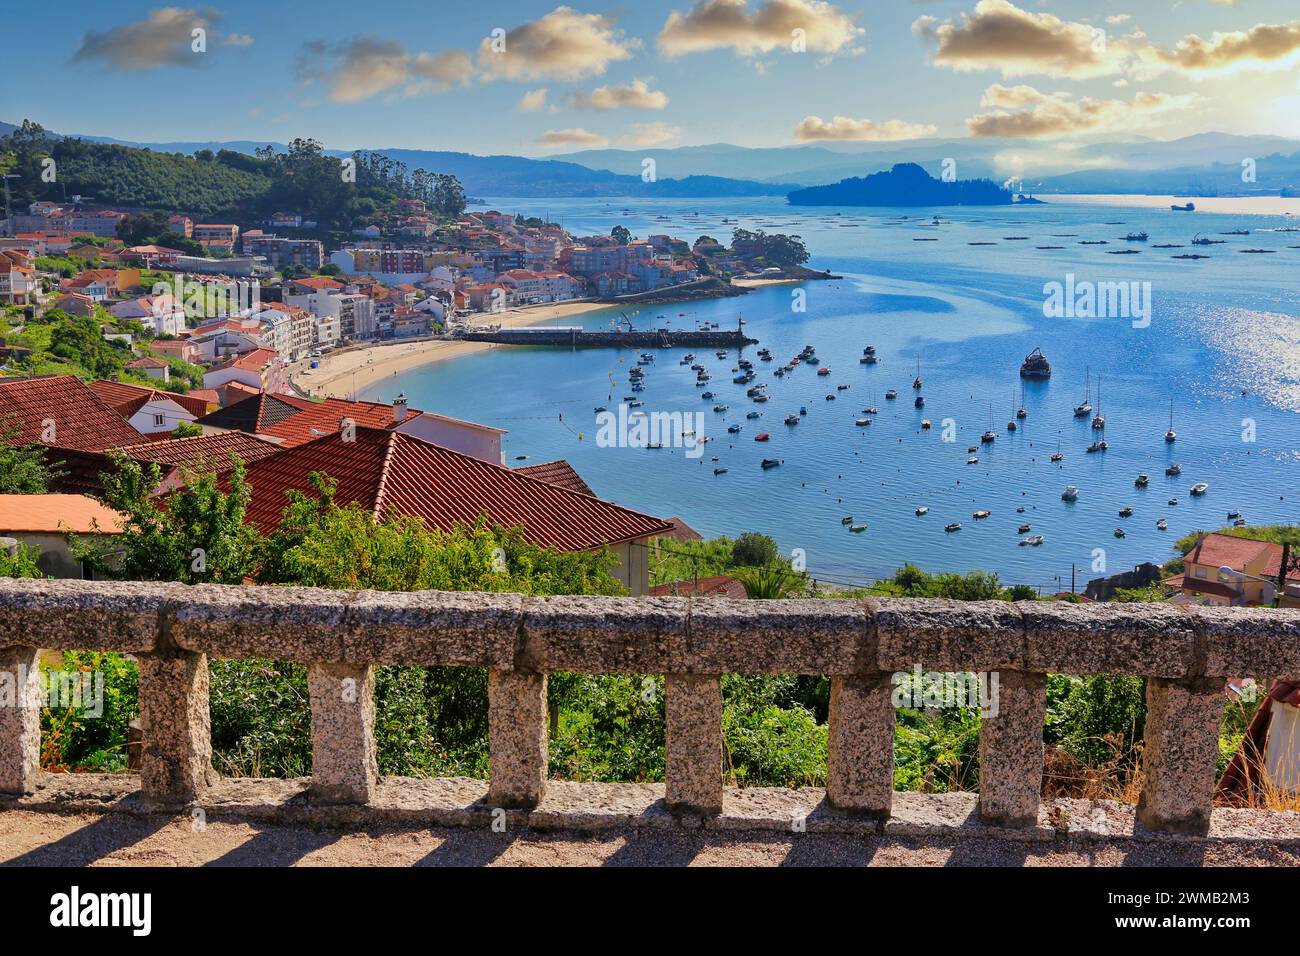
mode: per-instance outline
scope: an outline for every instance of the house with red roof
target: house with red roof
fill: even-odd
[[[1182,590],[1183,604],[1188,602],[1213,606],[1254,606],[1271,605],[1278,594],[1277,583],[1284,548],[1279,544],[1219,533],[1209,533],[1201,536],[1191,550],[1184,555],[1184,572],[1164,580],[1165,585]],[[1300,571],[1288,572],[1285,591],[1288,596],[1300,598]]]
[[[621,562],[613,573],[635,595],[645,595],[649,589],[647,543],[668,528],[663,520],[426,442],[396,430],[358,426],[353,434],[333,433],[263,459],[248,466],[248,479],[253,491],[247,520],[265,533],[278,526],[290,489],[312,494],[311,473],[321,471],[337,482],[336,499],[340,505],[356,503],[374,515],[403,515],[421,518],[428,526],[444,530],[473,523],[482,515],[497,526],[520,527],[526,540],[545,547],[571,552],[609,549]]]
[[[89,386],[94,393],[114,407],[140,435],[155,435],[173,432],[182,422],[192,423],[206,413],[206,401],[191,399],[185,395],[159,390],[124,382],[96,380]]]
[[[651,587],[649,593],[653,597],[688,596],[748,600],[748,594],[743,584],[735,578],[726,575],[676,581]]]
[[[253,389],[277,393],[283,391],[287,384],[286,368],[278,352],[272,349],[258,347],[212,367],[204,375],[204,388],[219,389],[228,383],[237,382]]]
[[[42,444],[56,447],[97,451],[140,442],[140,433],[130,426],[115,407],[74,376],[53,376],[44,378],[0,379],[0,426],[13,433],[12,442],[22,444]]]

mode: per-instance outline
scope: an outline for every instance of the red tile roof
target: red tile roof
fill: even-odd
[[[341,504],[358,503],[376,515],[388,513],[421,517],[431,526],[445,530],[475,521],[482,514],[502,526],[523,526],[525,539],[540,545],[567,551],[587,550],[662,533],[668,526],[661,520],[424,442],[401,432],[360,427],[353,441],[344,441],[342,435],[331,435],[253,463],[247,473],[254,492],[248,520],[264,532],[278,525],[289,489],[311,492],[309,473],[323,471],[338,482],[336,500]]]
[[[594,496],[594,491],[566,460],[559,460],[551,462],[514,469],[517,473],[526,475],[541,481],[558,486],[577,493]]]
[[[1185,561],[1213,566],[1215,568],[1226,566],[1241,571],[1246,565],[1259,558],[1264,551],[1276,551],[1280,564],[1281,545],[1217,533],[1212,533],[1207,535],[1185,555]]]
[[[661,536],[683,542],[704,540],[702,536],[688,525],[682,518],[675,516],[665,519],[670,526],[670,530]]]
[[[282,451],[279,445],[243,432],[233,431],[179,439],[142,443],[120,449],[129,459],[142,462],[146,461],[195,469],[226,470],[231,466],[231,459],[236,456],[247,465]]]
[[[46,443],[61,447],[94,451],[139,442],[140,436],[112,406],[74,376],[57,376],[47,378],[0,380],[0,424],[17,429],[19,441],[25,444],[42,443],[46,421],[53,422],[54,440]]]
[[[743,583],[729,576],[713,576],[696,580],[688,579],[650,587],[650,596],[658,597],[671,596],[688,596],[717,597],[741,600],[749,599]]]
[[[207,402],[205,399],[128,383],[105,380],[96,380],[89,385],[94,392],[111,405],[127,420],[146,404],[152,401],[169,400],[180,406],[198,418],[208,414]]]
[[[215,372],[231,368],[260,372],[275,360],[279,354],[276,350],[258,347],[235,357],[225,362],[210,368],[208,372]]]
[[[1215,581],[1198,579],[1194,577],[1189,578],[1184,574],[1179,574],[1166,579],[1162,583],[1173,588],[1187,590],[1199,593],[1210,594],[1226,598],[1233,599],[1241,597],[1241,592],[1226,584]]]

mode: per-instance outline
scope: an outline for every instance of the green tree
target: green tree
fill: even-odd
[[[20,430],[10,422],[0,420],[0,494],[44,494],[49,491],[51,483],[61,474],[61,470],[48,463],[44,446],[36,443],[22,443]]]
[[[610,233],[611,237],[620,245],[626,246],[632,241],[633,237],[629,230],[624,226],[620,224],[613,227]]]
[[[746,532],[735,541],[732,551],[733,565],[759,567],[776,563],[778,559],[778,551],[776,543],[771,537],[757,532]]]

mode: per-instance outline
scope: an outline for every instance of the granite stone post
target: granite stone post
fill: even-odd
[[[24,646],[0,648],[0,793],[23,794],[33,791],[39,770],[41,690],[37,648]]]
[[[979,789],[979,813],[984,821],[1013,827],[1032,827],[1037,823],[1043,777],[1046,674],[1004,670],[988,673],[989,700],[981,701],[982,717],[979,739],[980,776]]]
[[[869,675],[832,677],[828,727],[828,757],[827,798],[834,808],[867,815],[888,816],[891,810],[893,790],[895,709],[892,698],[892,684],[889,673],[878,673]]]
[[[140,716],[143,739],[141,762],[141,788],[147,797],[161,802],[184,803],[199,799],[218,778],[211,764],[211,742],[208,665],[206,654],[181,651],[142,654],[138,656]]]
[[[719,676],[668,674],[665,679],[666,785],[665,803],[672,810],[710,815],[721,814],[723,792],[722,769],[722,703]]]
[[[488,676],[489,715],[489,758],[490,776],[488,801],[496,807],[528,809],[536,807],[544,796],[547,777],[548,759],[547,675],[524,671],[504,671],[489,669]]]
[[[311,798],[322,802],[364,804],[372,799],[378,776],[375,734],[374,667],[337,663],[314,663],[308,667],[308,684],[312,718],[312,767]]]
[[[1137,820],[1150,829],[1204,834],[1208,831],[1217,775],[1218,736],[1224,705],[1223,678],[1174,679],[1148,678],[1146,690],[1147,713],[1144,736],[1144,762],[1145,780],[1137,808]]]

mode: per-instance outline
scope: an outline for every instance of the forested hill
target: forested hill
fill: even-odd
[[[991,180],[984,179],[947,182],[930,176],[921,166],[913,163],[900,163],[887,172],[876,173],[863,178],[849,178],[835,184],[796,190],[788,194],[788,202],[793,205],[892,206],[992,205],[1010,204],[1014,201],[1012,193]]]
[[[327,155],[318,141],[297,138],[284,149],[262,147],[253,155],[226,149],[201,149],[191,155],[51,135],[38,125],[27,121],[0,138],[0,170],[14,175],[9,184],[18,210],[39,199],[64,203],[76,195],[92,206],[183,213],[202,218],[227,215],[238,221],[262,219],[282,210],[299,213],[328,227],[338,228],[371,221],[398,198],[423,199],[432,211],[448,219],[461,215],[465,207],[465,193],[455,176],[413,167],[380,154],[358,152],[347,158]],[[351,170],[344,166],[346,158],[355,164]]]

